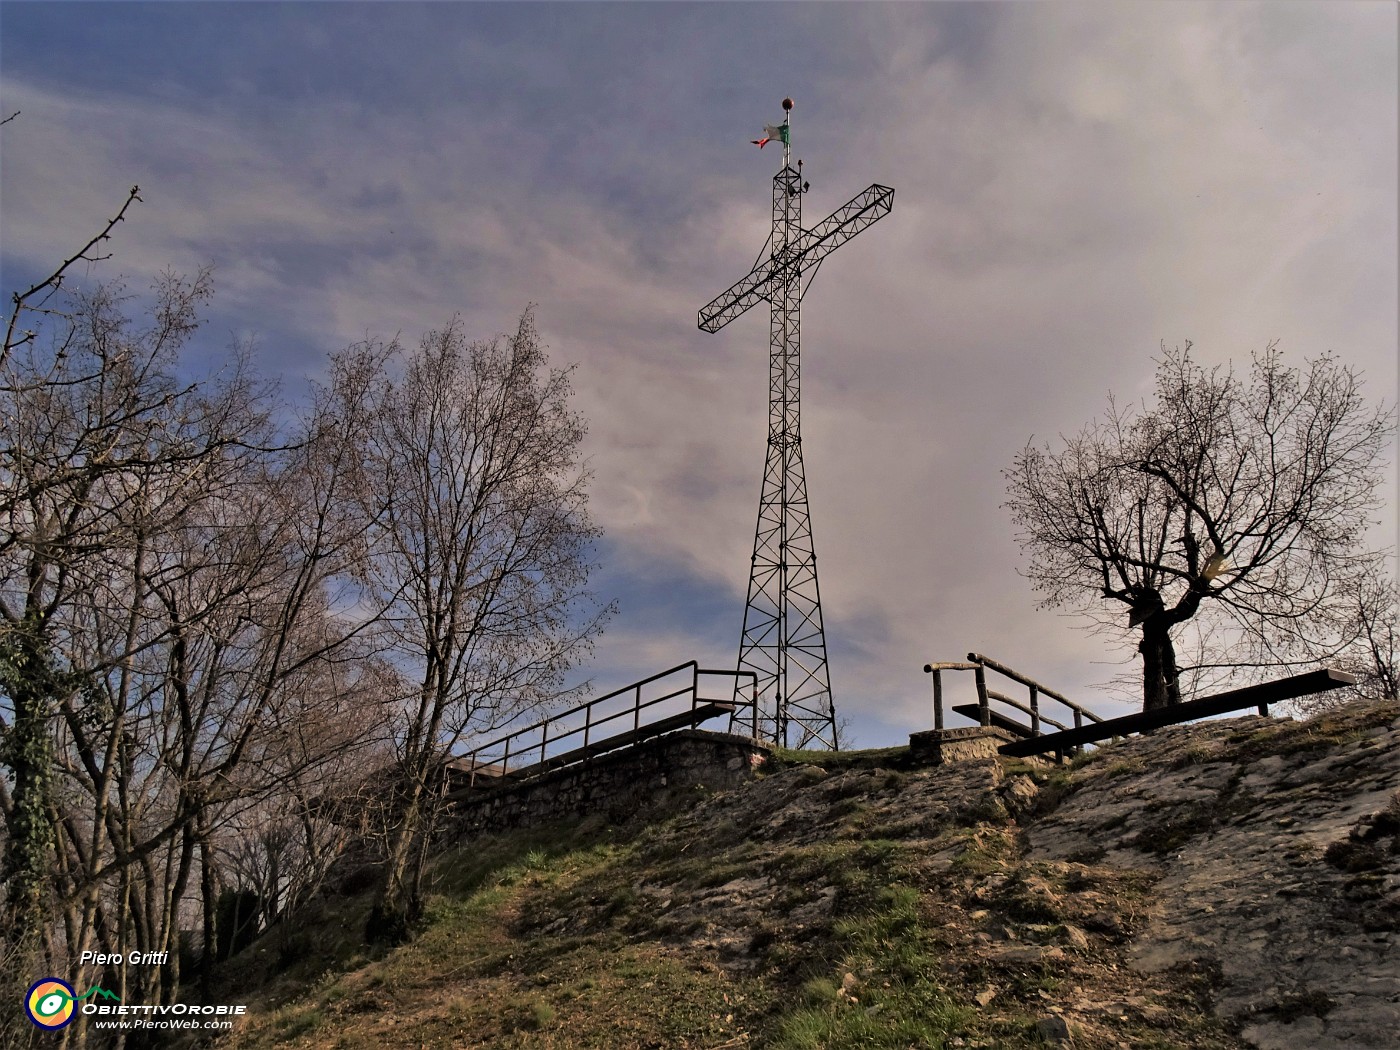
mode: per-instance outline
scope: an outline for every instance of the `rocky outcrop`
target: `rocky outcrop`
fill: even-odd
[[[1056,1043],[1081,1048],[1400,1048],[1400,712],[1392,705],[1354,708],[1306,723],[1250,716],[1172,728],[1106,746],[1061,767],[986,757],[931,768],[904,754],[833,756],[827,767],[797,763],[718,795],[642,835],[636,879],[619,904],[600,912],[587,903],[537,917],[560,936],[595,936],[619,926],[701,965],[722,967],[736,976],[831,970],[833,1009],[858,1009],[866,983],[890,992],[926,979],[975,1013],[948,1045],[972,1048]],[[875,923],[892,902],[907,909],[905,943],[878,942],[897,955],[913,944],[935,962],[915,971],[859,947],[861,923]]]
[[[1107,868],[1152,874],[1151,904],[1129,946],[1128,965],[1142,975],[1192,967],[1212,975],[1211,1009],[1238,1026],[1246,1043],[1263,1049],[1400,1046],[1400,725],[1393,706],[1354,711],[1300,724],[1252,717],[1174,728],[1106,748],[1072,778],[1072,794],[1025,830],[1025,857],[1030,860],[1088,860]]]
[[[292,999],[257,1019],[230,1046],[298,1045],[656,1050],[663,1047],[1025,1050],[1052,1045],[1075,1050],[1400,1050],[1400,706],[1351,706],[1306,723],[1249,716],[1171,728],[1113,744],[1061,766],[1001,758],[981,729],[929,740],[937,747],[831,754],[778,753],[755,769],[753,752],[705,733],[613,756],[515,795],[501,794],[434,864],[428,926],[412,944],[371,960],[343,938],[369,903],[342,893],[323,902],[327,922],[299,915],[295,938],[242,953],[247,975],[266,974],[261,992],[229,991],[230,1001]],[[355,970],[327,981],[322,953],[292,945],[342,944]]]

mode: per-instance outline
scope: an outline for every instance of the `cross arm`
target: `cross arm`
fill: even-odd
[[[818,262],[836,248],[891,211],[894,189],[877,184],[873,184],[864,191],[809,230],[803,231],[796,244],[796,265],[803,268]]]
[[[768,297],[768,285],[771,274],[771,266],[769,260],[763,260],[744,277],[701,309],[698,313],[698,328],[711,333],[716,332],[760,301]]]
[[[781,251],[781,260],[762,260],[747,275],[698,311],[698,328],[715,333],[757,303],[768,298],[774,266],[779,264],[784,270],[794,266],[798,271],[818,263],[833,250],[891,211],[894,189],[877,184],[872,185],[808,231],[801,231],[790,250]]]

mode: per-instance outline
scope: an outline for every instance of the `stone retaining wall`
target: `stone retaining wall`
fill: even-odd
[[[751,779],[772,750],[747,737],[694,729],[675,732],[512,786],[500,788],[459,802],[455,835],[502,831],[600,813],[615,823],[624,823],[642,812],[670,806],[697,792],[730,789]]]
[[[909,745],[911,760],[922,765],[940,765],[955,762],[997,759],[1000,745],[1016,739],[1011,733],[996,727],[973,726],[975,727],[923,731],[910,734]]]

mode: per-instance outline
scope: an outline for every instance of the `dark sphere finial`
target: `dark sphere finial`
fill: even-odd
[[[794,104],[792,99],[789,97],[782,100],[782,108],[786,111],[790,111],[793,107]]]

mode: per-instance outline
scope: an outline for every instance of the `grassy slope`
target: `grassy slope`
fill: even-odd
[[[1154,872],[1073,863],[1037,864],[1022,859],[1009,785],[1030,778],[1040,782],[1034,805],[1044,808],[1078,788],[1074,770],[1045,771],[1014,762],[970,765],[960,772],[900,769],[905,757],[896,749],[869,756],[781,756],[773,774],[738,792],[716,795],[665,821],[626,831],[594,823],[501,836],[457,846],[437,859],[426,927],[413,943],[375,957],[358,940],[367,904],[363,897],[324,902],[289,930],[273,931],[231,965],[227,978],[232,1001],[249,1001],[256,1016],[218,1046],[230,1050],[277,1046],[332,1047],[788,1048],[1025,1047],[1042,1045],[1053,1028],[1056,1003],[1072,996],[1124,1000],[1099,1027],[1077,1027],[1075,1048],[1240,1047],[1236,1034],[1207,1010],[1213,975],[1188,969],[1148,978],[1128,972],[1122,954],[1151,893]]]

